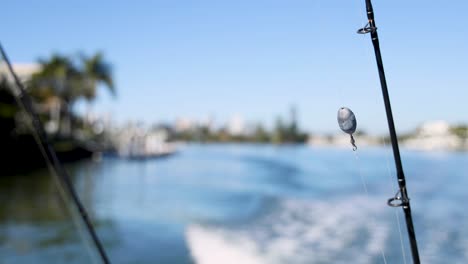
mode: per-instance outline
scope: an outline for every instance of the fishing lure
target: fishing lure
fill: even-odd
[[[357,151],[357,147],[355,144],[355,140],[353,136],[353,133],[355,133],[357,127],[357,123],[356,118],[354,114],[349,108],[345,107],[341,107],[338,111],[337,118],[340,129],[344,132],[350,135],[350,143],[351,143],[353,147],[353,151]]]

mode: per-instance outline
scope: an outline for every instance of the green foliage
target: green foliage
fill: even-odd
[[[285,126],[280,116],[276,120],[274,130],[272,134],[271,141],[273,143],[281,143],[284,141],[285,135]]]
[[[265,143],[269,142],[270,140],[270,136],[269,134],[264,128],[261,124],[257,124],[257,125],[255,128],[254,133],[252,136],[252,140],[256,142]]]
[[[78,64],[74,58],[56,54],[52,55],[49,59],[38,61],[41,65],[41,70],[32,76],[31,80],[28,84],[30,92],[37,100],[42,102],[46,101],[52,97],[56,97],[60,99],[64,102],[71,105],[77,100],[81,98],[90,101],[94,99],[96,95],[96,90],[99,84],[104,84],[114,95],[115,93],[111,69],[108,63],[105,62],[101,53],[97,53],[89,58],[81,54]]]
[[[48,60],[40,60],[41,70],[33,75],[29,84],[30,94],[40,101],[45,101],[52,96],[56,96],[62,99],[66,102],[72,101],[78,94],[77,86],[75,84],[78,77],[78,71],[69,58],[59,55],[54,55]]]
[[[290,120],[288,124],[284,123],[281,117],[278,117],[276,120],[275,126],[271,140],[272,143],[302,143],[306,141],[308,137],[306,133],[300,132],[297,120],[297,112],[294,106],[290,110]]]
[[[111,69],[109,64],[104,61],[102,53],[97,53],[91,57],[81,56],[83,67],[83,75],[86,76],[83,87],[83,91],[82,96],[89,101],[94,99],[96,95],[96,89],[97,83],[101,83],[105,85],[110,91],[115,96],[115,89],[113,80],[111,74]]]
[[[459,125],[451,128],[451,132],[457,136],[463,139],[467,139],[468,137],[468,125]]]
[[[0,75],[0,128],[1,126],[0,133],[0,146],[5,146],[5,143],[9,141],[12,133],[15,128],[15,118],[19,110],[15,100],[12,94],[11,95],[11,90],[5,78]]]
[[[202,126],[195,127],[190,130],[176,133],[173,140],[208,142],[244,142],[267,143],[281,144],[286,143],[303,143],[307,141],[308,135],[300,131],[296,118],[296,112],[294,108],[292,108],[290,121],[285,123],[281,117],[277,117],[273,131],[267,131],[261,123],[254,124],[250,132],[238,135],[231,135],[224,127],[216,131],[210,130],[208,127]]]
[[[60,120],[55,120],[59,125],[59,133],[65,136],[70,136],[73,126],[80,119],[74,116],[73,109],[75,102],[81,99],[91,102],[95,99],[97,92],[97,88],[102,84],[110,90],[113,95],[115,94],[115,89],[113,81],[111,67],[104,59],[102,53],[97,53],[89,57],[82,55],[77,58],[55,54],[45,60],[40,60],[41,70],[33,75],[28,84],[28,91],[36,102],[40,103],[47,109],[54,109],[60,113],[54,116],[60,116]]]

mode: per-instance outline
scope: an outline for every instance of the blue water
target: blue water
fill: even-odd
[[[387,263],[411,263],[405,223],[400,208],[389,208],[385,201],[396,193],[396,180],[391,149],[361,147],[356,154],[349,149],[327,148],[314,148],[305,146],[231,145],[190,145],[182,146],[177,154],[166,159],[137,161],[107,157],[99,162],[88,161],[68,166],[79,195],[95,224],[113,263],[384,263],[383,254]],[[74,222],[77,218],[68,201],[64,201],[51,175],[46,170],[31,174],[0,178],[0,263],[99,263],[96,253],[83,228]],[[468,263],[468,211],[465,206],[468,202],[468,153],[431,153],[403,151],[402,155],[421,255],[422,263]]]

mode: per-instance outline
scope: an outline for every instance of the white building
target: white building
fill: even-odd
[[[424,137],[445,136],[450,133],[450,126],[446,121],[438,120],[436,121],[432,121],[423,123],[418,129],[418,136],[423,137]]]
[[[245,124],[243,118],[239,115],[234,115],[229,121],[226,128],[229,134],[237,136],[242,135],[245,133]]]
[[[40,64],[32,63],[16,63],[12,65],[14,71],[21,81],[24,82],[28,81],[34,73],[36,73],[41,70],[41,66]],[[1,75],[5,76],[8,82],[14,82],[13,77],[10,73],[7,67],[6,63],[2,62],[4,63],[0,63],[0,75]]]
[[[463,141],[458,137],[450,131],[450,126],[447,122],[443,121],[430,121],[432,122],[427,122],[420,126],[416,135],[405,141],[403,145],[408,148],[422,150],[452,150],[461,149],[463,146]]]
[[[175,122],[174,127],[175,131],[179,133],[182,132],[190,131],[194,126],[195,122],[188,118],[177,118]]]

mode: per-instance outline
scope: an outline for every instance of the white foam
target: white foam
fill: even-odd
[[[314,201],[292,200],[281,202],[276,210],[246,225],[233,228],[196,225],[192,225],[187,228],[186,235],[188,246],[195,262],[200,264],[223,263],[241,263],[245,264],[276,263],[351,263],[370,263],[379,257],[389,234],[387,224],[380,221],[369,221],[370,218],[374,218],[386,207],[361,195],[344,200],[334,201]]]
[[[187,239],[192,256],[196,261],[196,263],[211,264],[217,264],[221,263],[228,264],[234,263],[253,264],[264,263],[261,257],[256,252],[254,242],[244,237],[233,238],[229,239],[221,231],[215,231],[211,232],[197,226],[190,226],[187,231]]]

